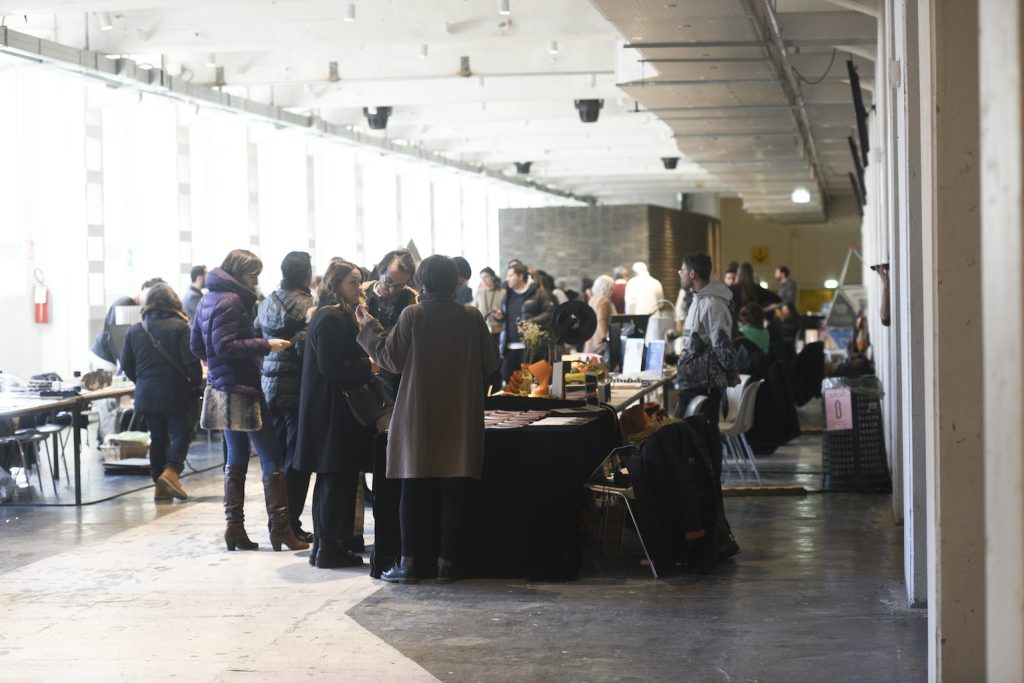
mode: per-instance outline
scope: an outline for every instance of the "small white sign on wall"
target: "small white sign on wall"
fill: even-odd
[[[835,388],[824,391],[824,398],[826,418],[826,431],[853,430],[852,404],[851,390],[847,388]]]

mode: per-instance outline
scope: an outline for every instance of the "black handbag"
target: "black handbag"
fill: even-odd
[[[143,330],[147,335],[153,347],[185,381],[189,388],[191,396],[189,404],[189,418],[193,426],[201,421],[204,402],[202,389],[196,386],[179,359],[169,353],[150,330],[148,326],[148,321],[143,320],[141,324]]]
[[[372,380],[364,384],[354,388],[342,390],[342,394],[345,398],[354,417],[361,426],[375,426],[378,419],[388,414],[394,406],[394,401],[378,381]]]

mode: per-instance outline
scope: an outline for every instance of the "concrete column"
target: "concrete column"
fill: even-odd
[[[922,194],[923,198],[922,261],[925,270],[924,297],[924,334],[927,485],[930,493],[927,509],[929,553],[929,675],[932,681],[981,681],[985,677],[984,558],[984,489],[982,381],[981,280],[978,48],[978,0],[921,0],[922,110]]]
[[[1024,153],[1022,72],[1024,68],[1024,13],[1016,0],[982,0],[979,6],[982,170],[982,231],[984,344],[985,410],[985,497],[987,678],[993,682],[1024,680],[1024,495],[1024,361],[1019,348],[1024,329],[1024,206]]]

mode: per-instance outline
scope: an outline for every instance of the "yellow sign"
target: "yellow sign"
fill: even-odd
[[[753,263],[762,265],[768,263],[770,258],[770,252],[769,247],[763,246],[756,247],[753,247],[751,253]]]

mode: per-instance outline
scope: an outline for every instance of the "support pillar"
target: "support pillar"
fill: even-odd
[[[1024,68],[1024,13],[1016,0],[981,0],[979,13],[980,59],[982,174],[982,254],[984,269],[981,303],[984,318],[985,494],[987,681],[1024,681],[1024,473],[1024,363],[1019,342],[1024,331],[1024,201],[1024,153],[1022,72]]]
[[[978,62],[978,0],[920,0],[922,139],[922,260],[924,271],[924,395],[926,406],[926,439],[929,606],[929,680],[979,681],[985,678],[985,598],[984,527],[983,394],[980,205],[980,152]]]

